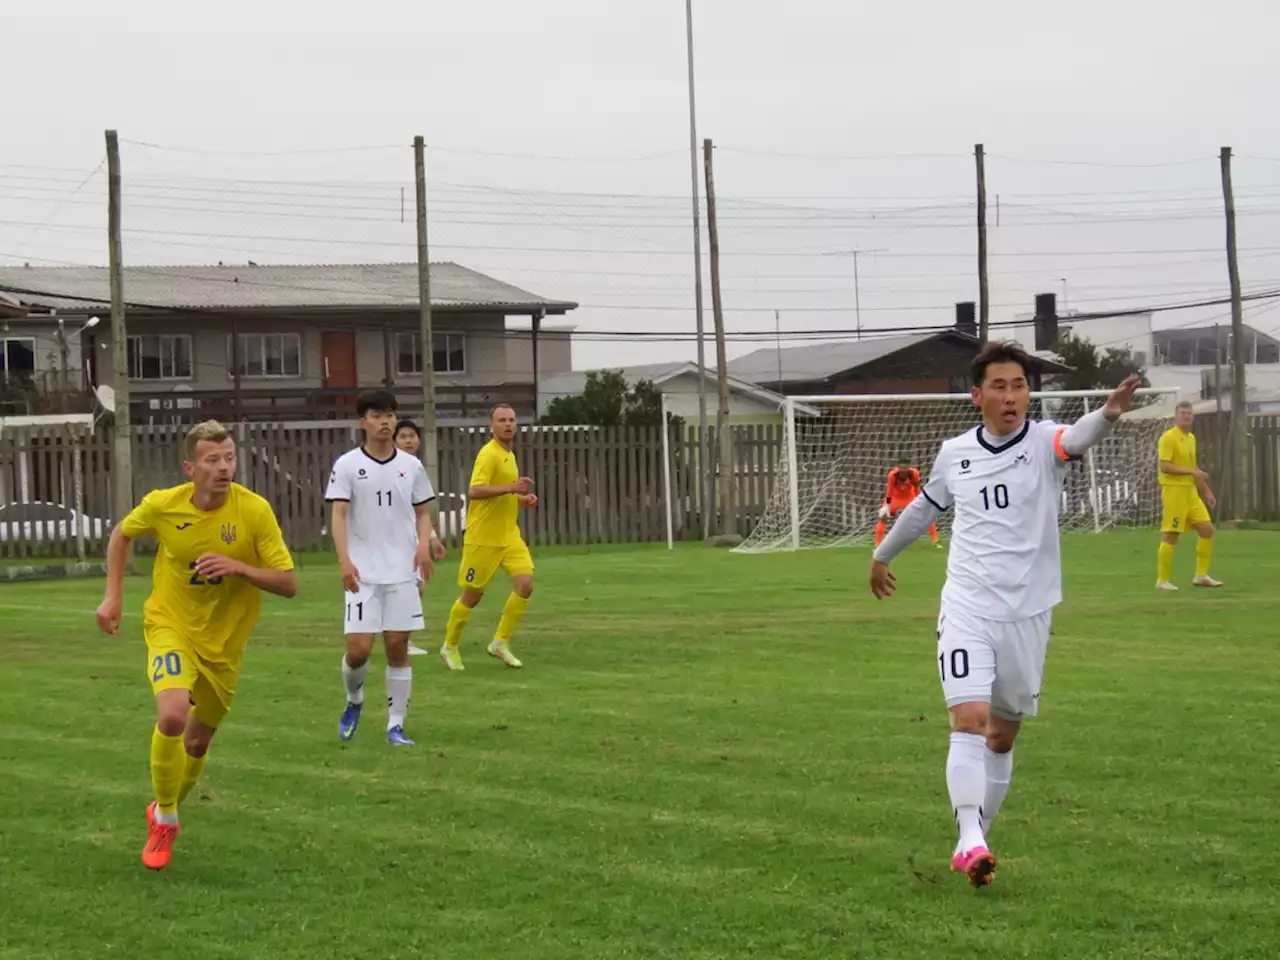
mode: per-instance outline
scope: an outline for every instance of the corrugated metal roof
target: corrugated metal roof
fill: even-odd
[[[976,339],[953,330],[942,330],[936,332],[790,347],[760,349],[727,364],[731,375],[751,382],[774,385],[780,383],[805,383],[829,380],[844,372],[856,369],[913,346],[935,339],[942,338],[961,343],[978,344]],[[1033,355],[1045,373],[1070,371],[1071,368],[1052,356]],[[781,380],[778,372],[781,362]]]
[[[775,348],[763,348],[728,363],[730,374],[755,383],[804,382],[825,380],[847,370],[853,369],[932,338],[937,334],[917,334],[903,336],[789,347],[779,350]],[[781,381],[778,375],[781,357]]]
[[[175,309],[314,309],[412,307],[419,303],[417,263],[278,265],[128,266],[124,272],[125,303]],[[432,307],[461,309],[490,307],[518,313],[541,309],[550,314],[562,314],[577,307],[576,303],[545,298],[449,261],[430,265]],[[0,267],[0,287],[41,292],[15,294],[25,303],[63,310],[82,308],[110,298],[108,273],[106,267]]]

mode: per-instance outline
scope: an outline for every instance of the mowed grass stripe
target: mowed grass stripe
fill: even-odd
[[[865,550],[745,557],[694,547],[540,551],[537,593],[517,646],[529,668],[505,671],[482,652],[501,605],[501,591],[478,611],[466,635],[466,674],[448,675],[435,656],[418,657],[410,723],[420,747],[397,753],[382,743],[381,657],[375,654],[364,727],[351,745],[336,742],[340,597],[332,564],[302,557],[300,598],[267,602],[232,715],[214,746],[206,779],[187,812],[173,869],[153,876],[139,866],[150,710],[137,611],[147,583],[131,579],[123,636],[103,639],[91,627],[101,583],[37,583],[0,589],[0,759],[6,869],[0,876],[0,952],[29,957],[133,956],[179,950],[215,957],[938,957],[967,942],[995,957],[1273,956],[1278,757],[1268,732],[1279,718],[1269,682],[1279,664],[1270,626],[1276,554],[1271,534],[1223,534],[1214,568],[1228,590],[1154,594],[1151,534],[1065,537],[1068,600],[1058,611],[1042,710],[1019,749],[1014,788],[992,836],[1002,864],[996,887],[978,896],[945,871],[953,836],[942,777],[947,728],[933,664],[933,629],[945,555],[922,544],[899,561],[900,595],[878,604],[865,591]],[[427,591],[428,620],[439,628],[453,596],[452,569],[447,563]],[[1179,552],[1179,577],[1189,579],[1190,544]],[[417,641],[434,652],[440,635],[433,629]]]

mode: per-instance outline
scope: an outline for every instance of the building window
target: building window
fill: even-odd
[[[465,335],[457,333],[433,333],[433,372],[452,374],[465,372]],[[422,373],[421,358],[419,347],[420,338],[419,334],[410,332],[397,333],[397,371],[399,375],[415,375]]]
[[[190,335],[142,335],[127,337],[128,375],[133,380],[190,380],[193,374],[192,344]]]
[[[238,345],[238,372],[241,377],[268,378],[301,378],[301,335],[292,333],[282,334],[254,334],[239,334]]]
[[[28,380],[33,377],[35,370],[35,338],[8,338],[0,340],[0,380],[20,379]]]

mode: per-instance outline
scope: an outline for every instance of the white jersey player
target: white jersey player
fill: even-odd
[[[396,747],[414,745],[403,729],[413,680],[409,652],[409,633],[424,627],[419,581],[431,578],[435,538],[428,509],[435,493],[421,461],[395,447],[396,399],[390,392],[380,391],[360,397],[357,409],[366,442],[336,460],[325,497],[332,505],[331,529],[339,561],[344,595],[344,627],[347,649],[342,662],[342,674],[347,700],[339,725],[340,739],[351,740],[358,726],[364,699],[364,685],[375,633],[382,633],[387,660],[386,677],[388,700],[387,740]]]
[[[1129,376],[1110,396],[1106,406],[1067,426],[1047,421],[1028,421],[1030,357],[1016,344],[992,342],[981,350],[972,364],[972,402],[982,410],[982,425],[943,443],[923,491],[906,510],[873,555],[870,578],[873,593],[880,598],[892,595],[896,580],[887,565],[945,511],[954,510],[948,565],[937,628],[937,669],[950,715],[951,731],[945,778],[960,835],[951,868],[966,875],[975,888],[992,883],[996,863],[985,836],[1008,790],[1012,772],[1013,746],[1023,718],[1036,715],[1053,609],[1062,599],[1058,515],[1067,464],[1106,436],[1115,420],[1129,408],[1140,378]]]

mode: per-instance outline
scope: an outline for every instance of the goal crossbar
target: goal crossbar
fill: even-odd
[[[885,498],[886,474],[900,462],[911,463],[925,479],[941,443],[981,421],[969,393],[933,393],[929,394],[879,394],[799,395],[784,398],[784,450],[776,465],[775,480],[754,530],[735,551],[751,553],[867,543],[883,521],[878,515]],[[1123,418],[1109,437],[1072,468],[1065,481],[1060,516],[1063,528],[1101,531],[1117,525],[1148,525],[1158,519],[1158,482],[1156,476],[1157,437],[1172,423],[1172,409],[1159,408],[1140,418]],[[1044,417],[1068,423],[1104,404],[1111,390],[1034,391],[1030,397]],[[1140,403],[1179,396],[1178,388],[1147,387],[1136,390]],[[949,531],[950,516],[943,516],[938,526]],[[822,414],[810,416],[814,407]]]

